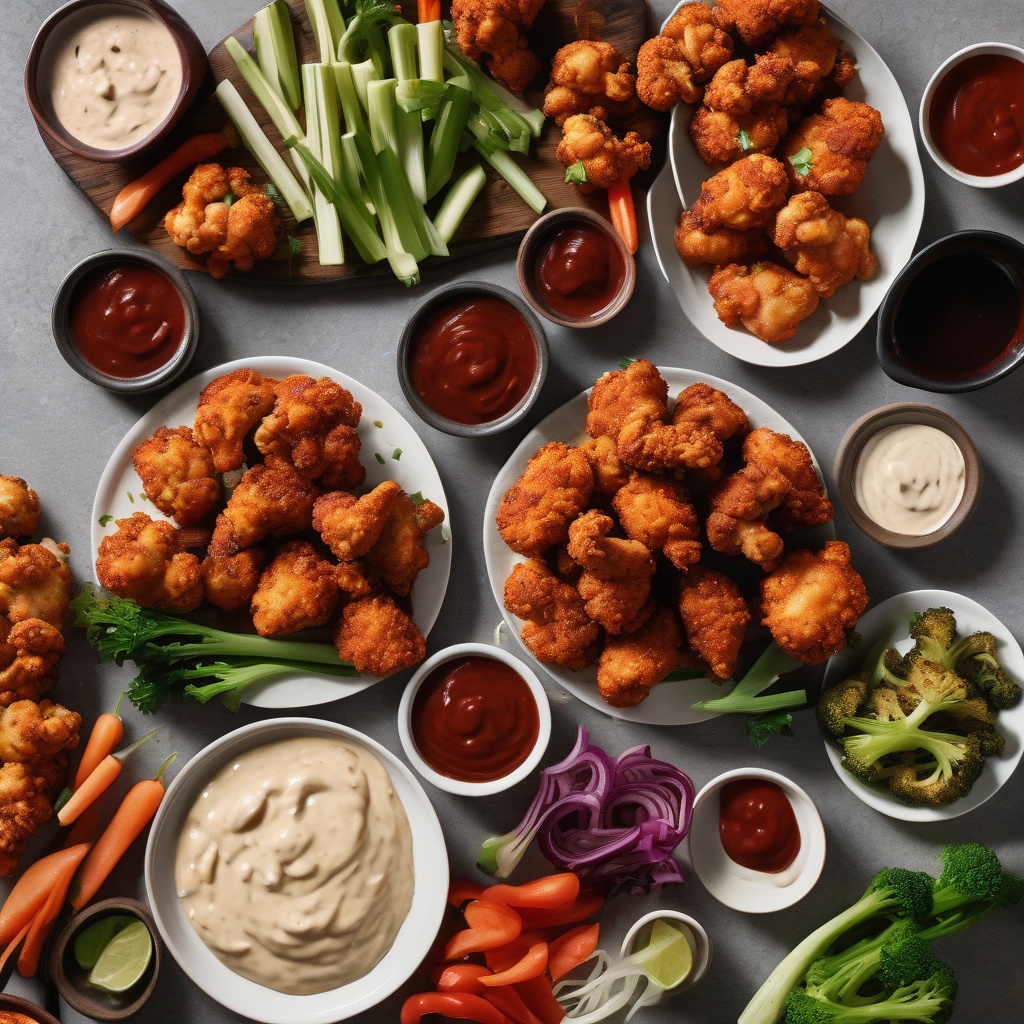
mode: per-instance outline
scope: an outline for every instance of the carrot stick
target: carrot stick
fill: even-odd
[[[129,847],[151,821],[161,803],[165,790],[162,778],[166,768],[177,755],[173,753],[161,766],[155,778],[139,782],[129,791],[106,829],[82,864],[75,877],[71,906],[76,912],[82,909],[96,893]]]
[[[615,183],[607,189],[610,218],[613,225],[631,254],[635,254],[638,247],[638,230],[635,210],[629,178]]]
[[[87,852],[89,846],[81,844],[75,847],[65,848],[41,858],[28,867],[13,887],[0,911],[0,947],[5,947],[24,929],[28,927],[43,907],[49,895],[70,864],[72,873]]]
[[[57,813],[58,822],[63,826],[73,823],[86,808],[90,806],[105,792],[122,771],[122,762],[136,749],[162,728],[158,726],[130,745],[122,750],[105,756],[96,767],[75,790]]]
[[[114,233],[139,215],[162,188],[168,184],[179,174],[190,167],[210,159],[229,145],[225,136],[217,133],[199,134],[188,140],[144,175],[124,186],[114,200],[110,213],[110,223]]]
[[[0,975],[1,977],[8,961],[18,948],[28,933],[31,923],[24,926],[21,930],[9,943],[0,956]]]
[[[477,899],[468,903],[463,911],[468,927],[453,936],[444,950],[444,961],[457,961],[472,953],[481,952],[502,946],[518,937],[522,929],[522,921],[517,913],[505,905]]]
[[[81,843],[87,843],[92,844],[95,840],[97,835],[99,822],[99,809],[94,803],[80,815],[68,832],[63,845],[65,849]]]
[[[549,949],[548,970],[552,981],[557,981],[591,957],[596,950],[599,939],[599,925],[595,923],[590,925],[583,925],[566,932],[557,938],[551,941]]]
[[[566,1018],[566,1011],[553,995],[551,983],[546,976],[541,975],[532,979],[516,983],[512,986],[512,990],[518,995],[529,1009],[546,1024],[560,1024]]]
[[[479,981],[488,988],[507,985],[522,981],[526,981],[539,976],[544,972],[548,961],[548,945],[545,941],[533,944],[523,957],[516,963],[501,972],[480,977]]]
[[[122,693],[113,712],[100,715],[94,725],[78,766],[71,791],[77,790],[105,757],[115,751],[123,736],[123,723],[118,714],[119,707],[124,694]]]
[[[422,24],[440,20],[441,16],[441,7],[440,0],[417,0],[417,14],[418,22]]]
[[[521,908],[520,914],[524,928],[544,928],[579,923],[597,913],[604,903],[604,895],[596,890],[582,889],[575,899],[564,905],[551,909],[543,909]]]
[[[571,872],[563,872],[546,876],[520,885],[498,884],[491,886],[480,894],[481,898],[516,908],[551,909],[563,906],[576,898],[580,889],[579,877]]]
[[[448,902],[459,911],[469,900],[479,898],[486,887],[478,882],[454,880],[450,882],[448,893]]]

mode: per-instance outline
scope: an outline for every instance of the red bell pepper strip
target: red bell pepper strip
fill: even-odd
[[[582,925],[566,932],[550,942],[549,948],[548,971],[552,981],[557,981],[590,958],[596,950],[599,939],[599,924]]]
[[[519,913],[524,928],[544,928],[579,923],[596,914],[602,908],[605,898],[599,890],[581,889],[577,897],[563,906],[547,910],[522,907]]]
[[[544,1024],[543,1019],[533,1012],[512,985],[489,989],[481,998],[487,1001],[507,1017],[514,1024]]]
[[[573,872],[563,872],[546,876],[517,886],[505,884],[492,885],[481,894],[482,898],[517,908],[552,909],[563,906],[575,899],[580,890],[579,878]]]
[[[456,933],[445,947],[443,959],[447,961],[458,961],[471,954],[498,948],[518,937],[523,927],[522,919],[515,911],[505,905],[478,899],[467,903],[463,913],[469,928]]]
[[[419,1024],[425,1015],[437,1013],[450,1018],[474,1021],[478,1024],[516,1024],[496,1006],[480,996],[469,993],[439,992],[428,992],[409,996],[403,1004],[400,1014],[400,1024]]]
[[[548,960],[548,944],[544,942],[539,942],[532,945],[524,956],[506,969],[502,971],[479,979],[482,984],[488,988],[502,986],[522,981],[526,981],[539,976],[545,971]]]
[[[561,1024],[566,1015],[566,1011],[553,995],[551,983],[546,976],[541,975],[529,980],[515,983],[512,987],[534,1014],[546,1024]]]
[[[470,993],[479,995],[486,991],[486,986],[480,982],[483,975],[492,975],[491,969],[482,965],[470,963],[443,964],[431,975],[436,989],[440,992]]]
[[[448,893],[448,903],[460,911],[470,900],[479,898],[487,887],[477,882],[455,880],[450,883]]]

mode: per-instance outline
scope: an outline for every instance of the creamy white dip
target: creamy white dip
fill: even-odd
[[[245,753],[226,765],[208,784],[189,813],[177,848],[175,880],[186,916],[204,943],[233,971],[270,989],[299,995],[326,991],[368,974],[389,949],[410,908],[413,889],[412,839],[408,819],[385,768],[371,751],[340,739],[312,736],[278,741]]]
[[[906,424],[881,429],[869,438],[860,454],[854,472],[854,489],[856,500],[865,513],[881,527],[898,534],[920,536],[934,532],[946,523],[960,502],[965,488],[965,463],[961,450],[950,436],[937,428],[923,424]]]
[[[111,3],[85,8],[68,16],[51,32],[42,49],[38,72],[38,94],[67,132],[83,143],[100,150],[119,150],[147,137],[165,120],[180,92],[182,81],[181,57],[172,33],[162,21],[138,8]]]

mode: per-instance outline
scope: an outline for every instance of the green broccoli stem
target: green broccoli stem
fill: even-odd
[[[333,667],[338,665],[340,660],[336,649],[330,644],[305,641],[289,641],[252,634],[222,633],[218,630],[211,630],[204,639],[194,643],[146,644],[134,653],[133,660],[137,662],[150,661],[169,663],[176,661],[200,657],[239,657],[328,666]]]
[[[695,710],[714,713],[735,713],[758,714],[795,707],[806,703],[806,691],[802,690],[761,696],[781,675],[800,667],[804,664],[784,653],[773,640],[747,673],[727,695],[700,701],[691,706]]]

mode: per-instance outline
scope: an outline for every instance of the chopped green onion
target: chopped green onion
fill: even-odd
[[[567,167],[564,179],[567,184],[581,185],[587,183],[588,179],[587,172],[582,160],[579,160]]]
[[[752,143],[748,132],[744,129],[740,129],[738,133],[738,142],[742,151],[747,152],[752,148]]]
[[[433,223],[440,236],[446,243],[450,242],[460,224],[486,182],[486,174],[480,164],[475,164],[451,186],[435,216]]]
[[[813,154],[810,148],[805,146],[796,153],[788,158],[796,173],[802,176],[806,176],[810,171],[813,166]]]
[[[402,448],[395,448],[392,454],[391,458],[396,461],[400,460],[402,453]]]
[[[98,522],[101,527],[106,527],[109,523],[114,521],[115,517],[111,514],[105,514],[100,516]]]
[[[386,461],[383,456],[379,453],[375,452],[374,455],[377,462],[382,465],[386,465]]]
[[[256,13],[253,19],[253,40],[259,66],[269,85],[293,112],[301,106],[301,91],[296,48],[290,10],[285,0],[273,0],[270,4]]]

